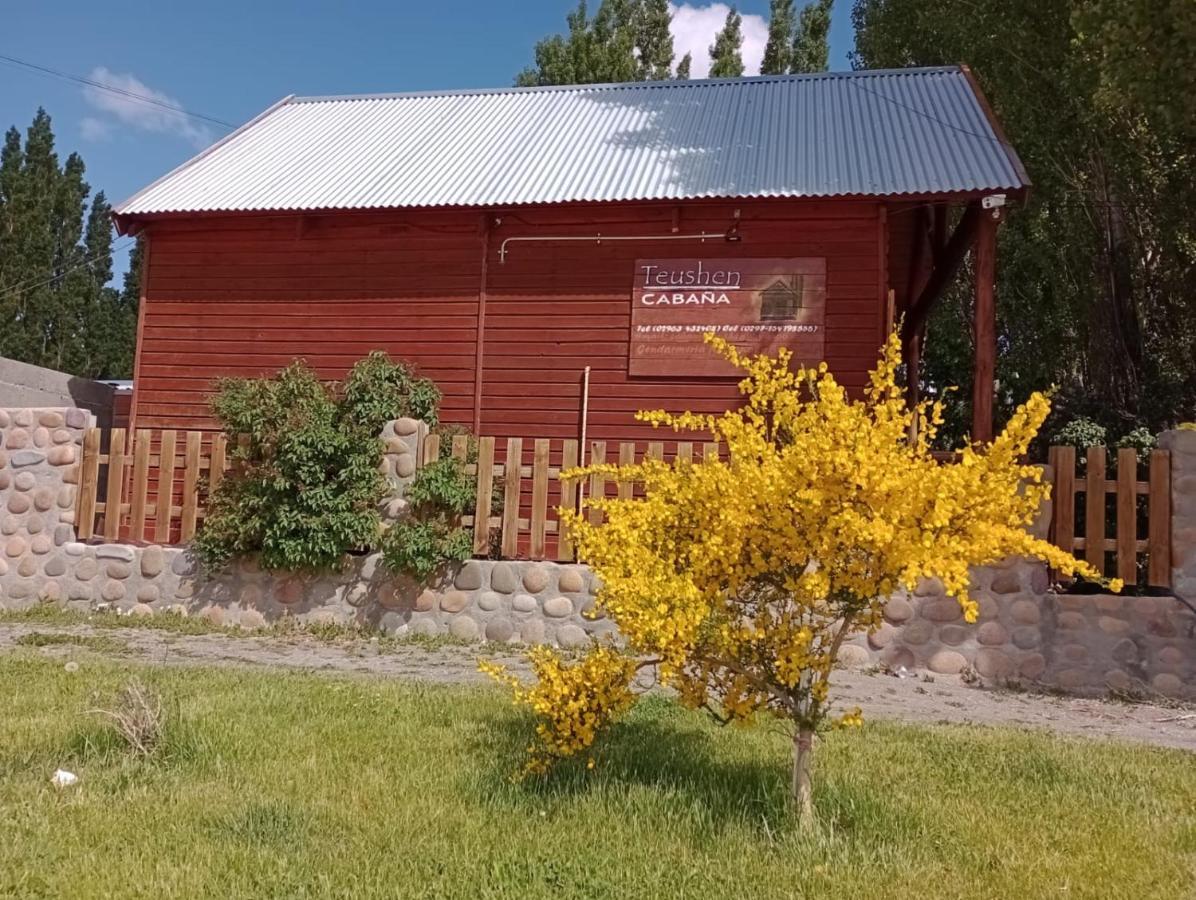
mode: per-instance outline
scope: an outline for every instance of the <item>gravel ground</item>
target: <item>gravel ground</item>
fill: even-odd
[[[0,653],[35,652],[63,660],[88,654],[119,660],[171,666],[252,666],[352,674],[369,677],[402,678],[447,683],[485,683],[489,680],[477,671],[477,660],[481,654],[518,672],[526,669],[518,654],[464,646],[429,647],[414,643],[359,640],[332,642],[306,636],[183,635],[151,629],[25,624],[0,624]],[[1077,698],[970,687],[956,677],[936,676],[933,680],[844,670],[835,676],[840,706],[861,706],[866,718],[899,720],[914,723],[972,723],[1048,729],[1065,734],[1125,740],[1196,751],[1196,711],[1172,706]],[[18,639],[33,632],[81,639],[104,638],[103,644],[89,650],[67,642],[32,649],[18,644]]]

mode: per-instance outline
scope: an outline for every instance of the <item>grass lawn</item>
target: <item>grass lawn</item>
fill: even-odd
[[[822,832],[806,839],[794,831],[786,804],[788,741],[765,728],[720,730],[662,698],[649,698],[612,735],[596,773],[566,768],[545,781],[512,784],[529,724],[497,691],[230,669],[148,669],[97,661],[81,650],[77,672],[28,648],[0,659],[0,897],[135,897],[722,898],[818,897],[1133,898],[1191,896],[1196,882],[1196,757],[1190,754],[992,729],[868,724],[862,731],[831,734],[821,746],[816,781]],[[148,761],[135,760],[89,708],[110,698],[133,671],[162,693],[175,712],[164,746]],[[80,784],[59,791],[48,780],[58,766],[78,773]]]

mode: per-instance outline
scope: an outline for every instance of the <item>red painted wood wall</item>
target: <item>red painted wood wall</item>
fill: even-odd
[[[480,302],[485,304],[481,377],[481,433],[499,436],[575,438],[579,430],[583,368],[591,365],[589,439],[647,439],[650,431],[631,419],[639,407],[719,411],[738,398],[734,379],[629,377],[626,372],[634,259],[702,256],[708,258],[825,256],[827,260],[826,358],[841,382],[861,387],[882,338],[889,265],[887,214],[883,204],[864,201],[763,201],[747,203],[629,204],[527,209],[492,213],[502,219],[488,238],[485,291],[480,291],[483,262],[482,212],[443,211],[195,218],[153,222],[135,378],[134,423],[137,428],[214,428],[204,400],[218,376],[270,374],[301,356],[325,379],[339,379],[353,362],[377,347],[414,363],[444,390],[443,418],[448,422],[473,423]],[[656,234],[726,231],[739,208],[741,242],[514,243],[504,265],[498,261],[501,239],[515,235]]]

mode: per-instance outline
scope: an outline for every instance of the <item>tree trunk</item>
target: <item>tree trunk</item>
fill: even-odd
[[[794,738],[794,755],[791,788],[800,826],[803,831],[810,831],[815,824],[812,797],[811,769],[812,765],[814,732],[811,728],[800,727]]]

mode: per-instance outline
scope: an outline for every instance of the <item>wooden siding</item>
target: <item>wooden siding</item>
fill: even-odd
[[[633,266],[635,258],[704,256],[709,258],[826,256],[827,260],[826,356],[835,373],[850,386],[860,388],[880,342],[889,262],[882,207],[863,201],[773,201],[753,203],[624,204],[505,212],[489,237],[481,353],[477,343],[483,248],[482,213],[445,211],[202,218],[152,223],[136,390],[133,428],[212,428],[204,399],[216,377],[269,374],[299,355],[327,379],[340,378],[351,363],[376,347],[413,362],[445,390],[444,420],[472,424],[477,360],[481,358],[481,433],[503,436],[578,438],[583,367],[592,366],[588,440],[646,440],[652,431],[631,421],[633,411],[646,407],[718,411],[737,399],[735,379],[629,377],[627,360]],[[501,265],[497,247],[503,238],[521,235],[657,234],[726,231],[735,208],[741,210],[741,242],[515,243]]]

